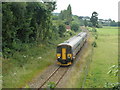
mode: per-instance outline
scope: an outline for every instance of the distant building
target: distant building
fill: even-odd
[[[88,16],[79,16],[79,19],[90,21],[90,17]]]
[[[51,13],[55,16],[59,16],[60,13]]]
[[[70,25],[66,25],[66,31],[72,30],[71,29]]]

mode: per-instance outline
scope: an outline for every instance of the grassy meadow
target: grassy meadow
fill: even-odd
[[[94,48],[92,59],[92,61],[90,65],[89,71],[86,79],[86,84],[85,82],[84,88],[98,88],[109,87],[109,88],[112,86],[107,85],[106,87],[106,83],[112,84],[113,83],[117,83],[118,81],[118,77],[116,76],[107,74],[110,69],[110,67],[114,65],[118,65],[118,28],[116,27],[105,27],[103,28],[99,28],[97,31],[98,35],[98,39],[96,40],[97,46],[98,47]]]

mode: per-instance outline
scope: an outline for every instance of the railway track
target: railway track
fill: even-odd
[[[39,90],[42,88],[47,88],[48,84],[48,83],[53,82],[55,83],[55,87],[57,88],[61,88],[65,83],[63,83],[64,81],[64,79],[67,80],[64,78],[68,77],[68,72],[72,70],[70,68],[72,67],[68,66],[70,67],[61,67],[57,65],[56,66],[56,62],[55,65],[53,65],[39,76],[32,82],[29,84],[30,88],[37,88]],[[79,56],[79,53],[76,57],[76,58],[73,65],[71,66],[74,66],[77,62],[76,61],[80,60],[81,54]],[[87,47],[86,42],[85,44],[81,49],[78,53],[82,52],[84,48],[83,47]],[[88,36],[89,38],[89,35]]]
[[[57,87],[57,85],[58,85],[61,80],[62,82],[63,76],[64,78],[67,72],[71,67],[70,66],[66,67],[60,67],[60,66],[56,68],[49,76],[40,86],[38,90],[42,88],[47,88],[48,83],[50,82],[54,82],[55,83],[55,87]],[[72,66],[74,66],[75,62],[76,64],[79,58],[80,60],[80,56],[78,55],[83,49],[82,47],[81,50],[77,53],[76,58]],[[86,43],[87,45],[86,41],[84,47],[87,47]]]
[[[57,86],[66,73],[68,71],[69,67],[60,67],[59,65],[59,67],[55,69],[55,71],[51,74],[50,75],[40,86],[38,90],[42,88],[47,88],[47,84],[50,82],[54,82],[55,84],[55,88]]]

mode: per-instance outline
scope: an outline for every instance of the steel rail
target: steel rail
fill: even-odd
[[[60,69],[60,65],[47,79],[48,80],[43,81],[45,82],[40,86],[38,90],[43,87],[50,78]]]

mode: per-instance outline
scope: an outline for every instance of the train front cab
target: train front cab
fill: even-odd
[[[57,47],[57,56],[56,54],[57,58],[57,64],[61,66],[68,66],[72,64],[73,60],[72,50],[71,46],[67,45],[60,45],[58,46]]]

